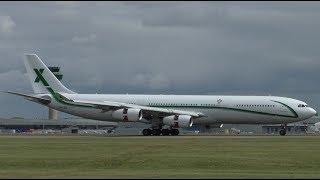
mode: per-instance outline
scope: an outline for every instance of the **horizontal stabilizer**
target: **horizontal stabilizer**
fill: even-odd
[[[46,105],[51,103],[51,100],[50,99],[40,98],[42,97],[37,97],[30,95],[20,93],[8,91],[0,91],[0,92],[5,93],[6,93],[19,96],[23,97],[28,100],[43,104],[45,104]]]

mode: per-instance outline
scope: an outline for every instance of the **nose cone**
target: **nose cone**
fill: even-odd
[[[308,112],[310,115],[310,117],[312,117],[316,115],[317,115],[317,113],[313,108],[309,108]]]

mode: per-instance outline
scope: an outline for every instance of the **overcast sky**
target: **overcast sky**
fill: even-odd
[[[26,77],[23,62],[23,53],[36,53],[48,65],[59,65],[64,76],[64,85],[79,93],[107,93],[192,94],[270,95],[285,96],[300,99],[320,111],[320,2],[0,2],[0,90],[7,90],[31,93],[32,89],[29,81]],[[24,116],[29,117],[47,117],[47,108],[14,96],[0,94],[0,117]]]

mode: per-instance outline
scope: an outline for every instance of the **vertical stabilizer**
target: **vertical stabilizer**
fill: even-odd
[[[74,92],[66,88],[55,76],[41,60],[36,54],[27,54],[26,53],[25,64],[27,71],[28,76],[31,82],[34,93],[38,94],[45,93],[49,93],[47,89],[48,88],[50,88],[56,92],[65,93],[74,93]]]

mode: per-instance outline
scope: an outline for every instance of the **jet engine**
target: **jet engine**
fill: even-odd
[[[191,116],[187,115],[171,115],[173,116],[168,116],[163,118],[163,124],[167,125],[172,126],[175,128],[186,127],[191,127],[193,123],[192,118]]]
[[[113,110],[112,116],[113,118],[125,121],[138,121],[142,119],[142,110],[140,109],[129,108],[129,109],[127,108],[123,108],[125,109],[121,109],[114,111]]]

